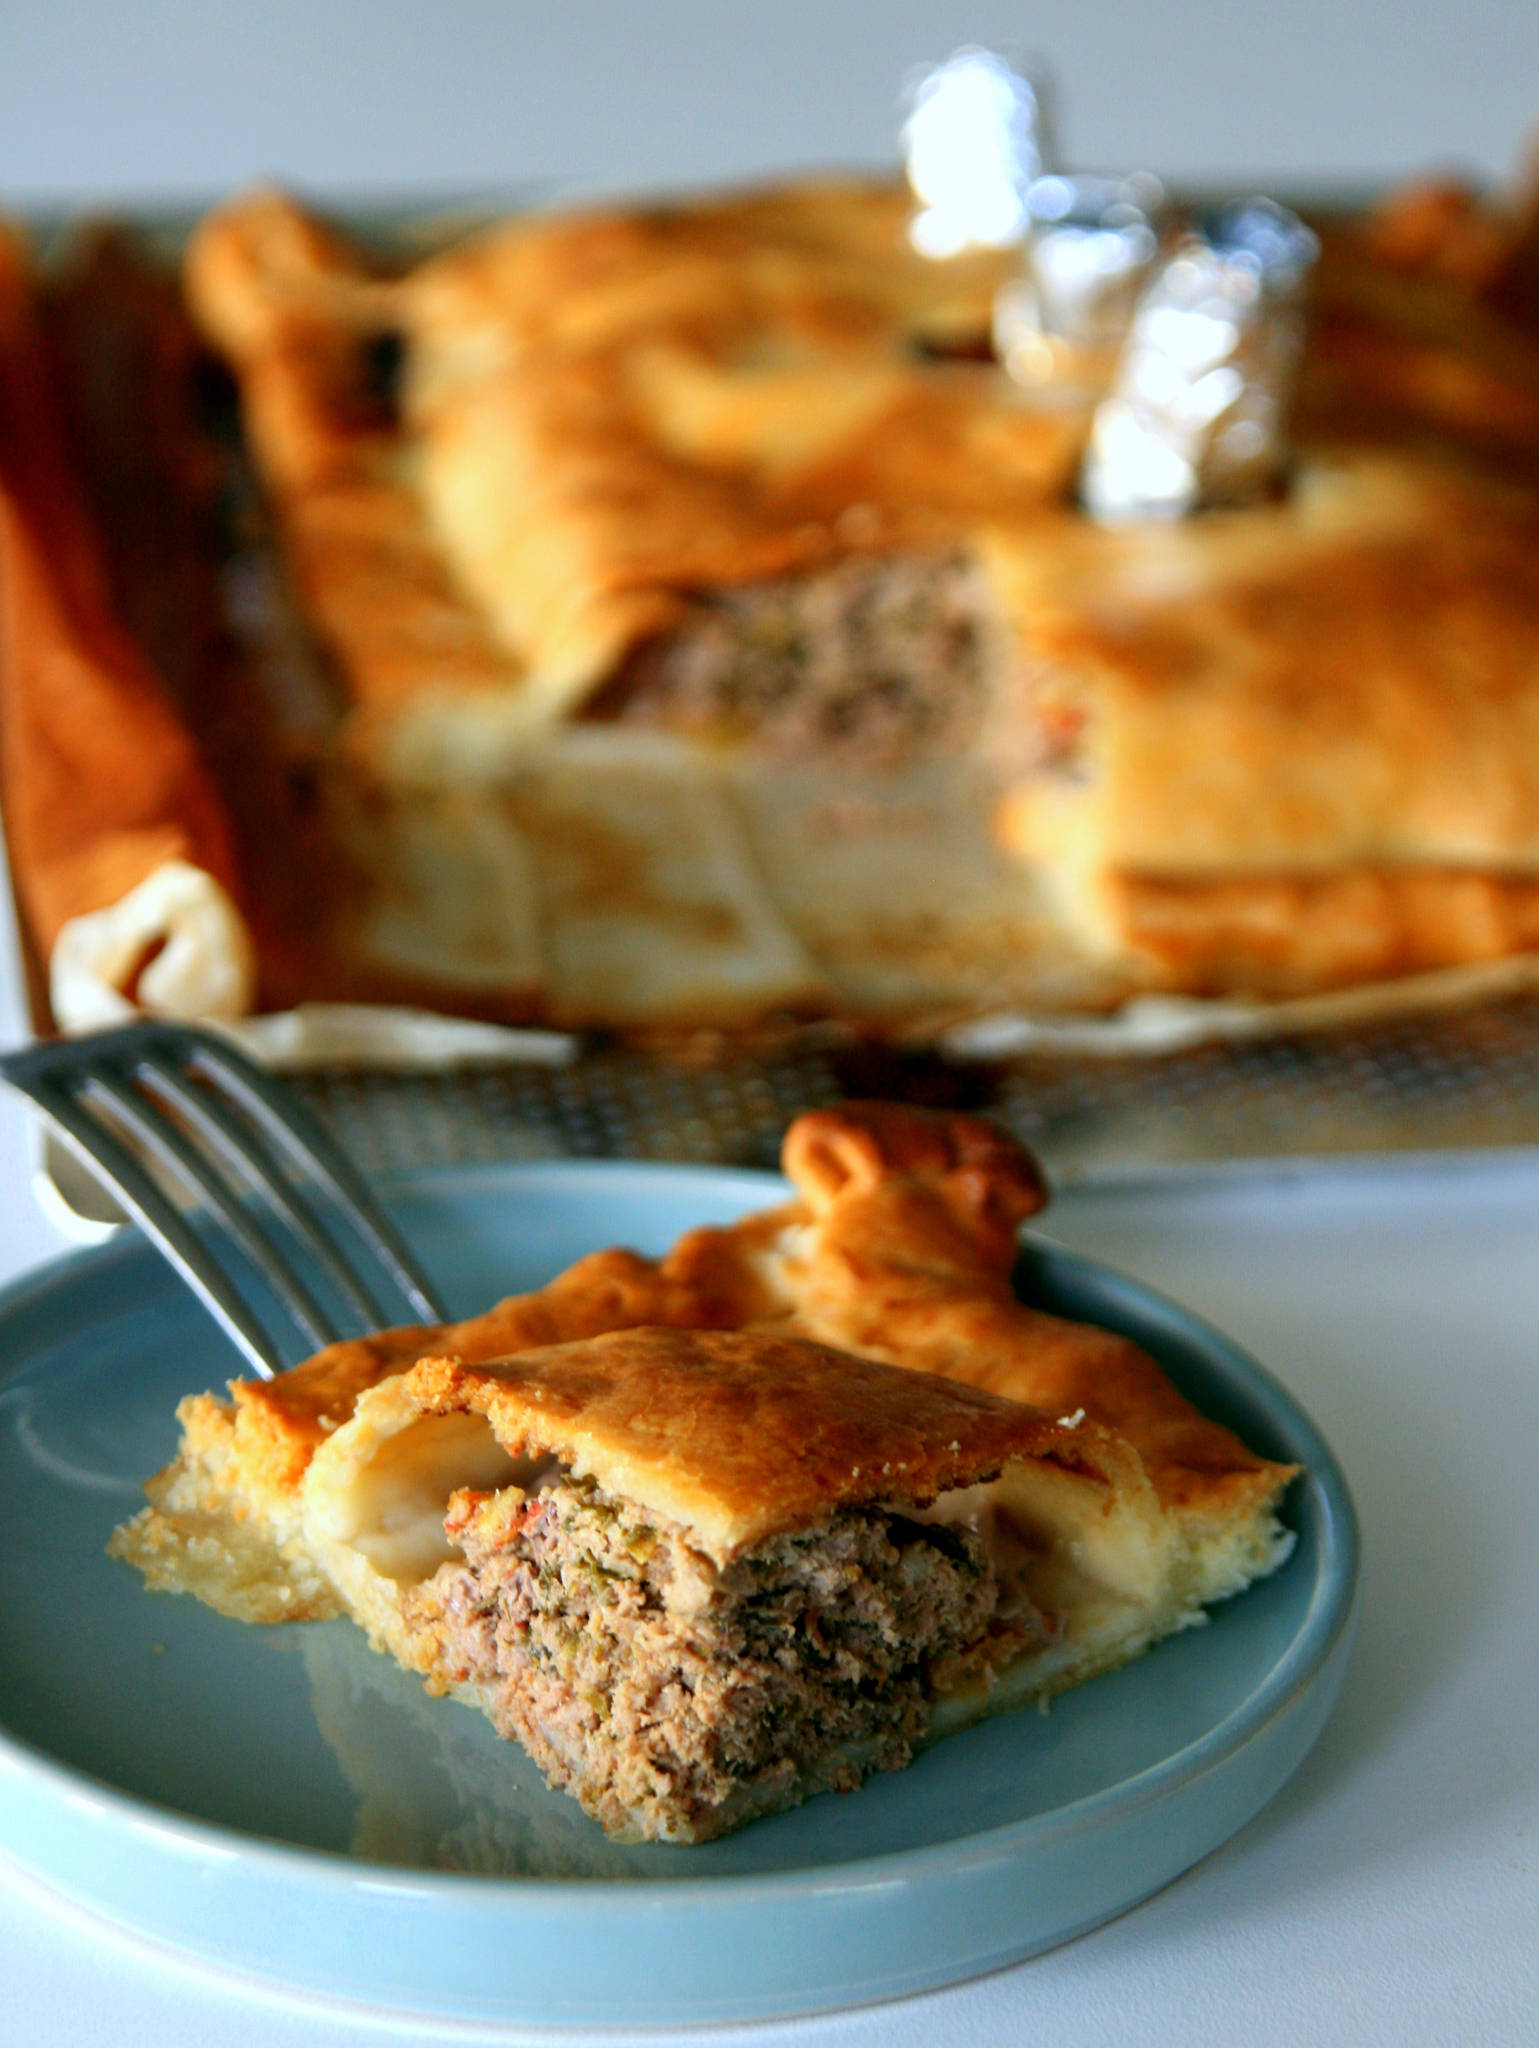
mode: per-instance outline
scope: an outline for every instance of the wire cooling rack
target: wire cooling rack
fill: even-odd
[[[498,1065],[423,1076],[320,1069],[298,1083],[368,1170],[386,1174],[421,1166],[578,1156],[772,1166],[786,1125],[803,1109],[861,1096],[888,1096],[987,1113],[1033,1147],[1058,1179],[1099,1178],[1188,1165],[1539,1145],[1539,996],[1529,995],[1448,1012],[1245,1042],[1198,1046],[1158,1056],[1042,1053],[968,1064],[852,1044],[798,1044],[778,1054],[689,1061],[628,1048],[596,1049],[566,1069]]]

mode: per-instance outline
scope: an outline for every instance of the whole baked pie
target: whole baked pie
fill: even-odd
[[[1010,1003],[1101,1006],[1144,988],[1282,996],[1521,952],[1539,937],[1539,349],[1499,295],[1403,250],[1392,216],[1327,232],[1286,487],[1275,501],[1110,531],[1074,500],[1095,391],[1022,389],[991,354],[990,311],[1015,259],[996,250],[930,259],[908,240],[908,197],[888,184],[822,182],[681,203],[528,216],[392,272],[284,196],[260,192],[215,212],[193,238],[187,288],[204,331],[229,360],[295,605],[336,689],[343,831],[385,884],[370,939],[431,972],[471,931],[496,930],[488,979],[562,1022],[728,1020],[786,1009],[912,1019]],[[405,930],[398,901],[414,887],[425,906]]]

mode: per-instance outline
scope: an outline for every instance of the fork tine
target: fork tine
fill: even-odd
[[[284,1369],[285,1360],[264,1329],[209,1254],[201,1239],[114,1133],[74,1099],[67,1088],[46,1077],[33,1074],[26,1090],[43,1107],[87,1167],[103,1168],[130,1213],[204,1303],[263,1379],[271,1379]]]
[[[351,1225],[385,1267],[422,1320],[438,1323],[448,1320],[446,1312],[400,1236],[379,1207],[360,1173],[298,1097],[280,1091],[262,1069],[233,1047],[203,1032],[187,1029],[177,1033],[189,1042],[197,1069],[218,1079],[239,1106],[272,1138],[325,1187]]]
[[[310,1292],[262,1234],[243,1205],[209,1168],[208,1162],[137,1089],[115,1075],[93,1074],[84,1081],[88,1094],[109,1101],[115,1113],[152,1156],[178,1173],[214,1212],[230,1234],[279,1295],[295,1321],[317,1348],[335,1340],[341,1333]]]
[[[151,1055],[140,1064],[139,1080],[154,1093],[169,1101],[223,1161],[247,1170],[280,1217],[288,1223],[366,1327],[390,1320],[391,1309],[369,1293],[335,1246],[319,1215],[294,1188],[285,1184],[280,1164],[256,1131],[242,1126],[217,1093],[195,1085],[163,1055]]]
[[[314,1348],[338,1336],[332,1316],[281,1253],[272,1228],[285,1223],[306,1256],[306,1274],[317,1268],[368,1330],[408,1319],[440,1324],[447,1319],[435,1293],[357,1170],[315,1117],[244,1054],[210,1032],[174,1023],[147,1020],[86,1038],[36,1044],[0,1055],[0,1075],[31,1097],[54,1121],[75,1152],[107,1181],[264,1377],[285,1369],[282,1353],[221,1264],[217,1242],[205,1242],[133,1148],[196,1193],[272,1289],[300,1335]],[[294,1181],[306,1177],[329,1198],[324,1218]],[[252,1181],[268,1203],[270,1215],[255,1219],[245,1197]],[[406,1304],[407,1316],[386,1289],[387,1281]]]

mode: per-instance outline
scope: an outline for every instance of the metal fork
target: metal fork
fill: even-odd
[[[263,1379],[337,1338],[398,1323],[448,1320],[436,1294],[354,1166],[306,1106],[240,1051],[212,1033],[179,1024],[143,1022],[89,1036],[42,1043],[0,1056],[0,1073],[45,1112],[72,1150],[105,1183],[207,1306]],[[241,1291],[229,1267],[228,1246],[235,1245],[288,1317],[287,1347],[279,1342]],[[226,1243],[197,1226],[216,1218]],[[325,1217],[311,1198],[312,1189],[324,1196]],[[323,1301],[312,1282],[324,1277]]]

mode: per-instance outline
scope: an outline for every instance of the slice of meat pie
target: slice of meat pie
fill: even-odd
[[[659,1261],[617,1249],[591,1255],[539,1290],[454,1327],[397,1331],[332,1347],[282,1378],[183,1403],[183,1450],[112,1545],[150,1578],[249,1621],[349,1613],[406,1667],[478,1704],[609,1829],[623,1835],[694,1841],[909,1757],[917,1744],[1000,1708],[1047,1696],[1125,1661],[1283,1561],[1292,1542],[1275,1513],[1292,1469],[1265,1461],[1193,1408],[1130,1341],[1027,1308],[1010,1284],[1019,1224],[1045,1200],[1040,1174],[1023,1151],[981,1121],[874,1104],[808,1113],[791,1128],[784,1158],[797,1198],[730,1227],[691,1230]]]
[[[927,1376],[906,1375],[799,1340],[753,1333],[638,1329],[474,1367],[434,1358],[370,1391],[315,1458],[304,1486],[303,1540],[355,1617],[408,1668],[476,1703],[614,1835],[697,1842],[830,1787],[850,1789],[873,1769],[901,1767],[927,1737],[1021,1695],[1009,1680],[1054,1646],[1067,1625],[1065,1532],[1092,1528],[1106,1549],[1157,1550],[1159,1510],[1130,1446],[1096,1427],[1066,1428],[1011,1402]]]

